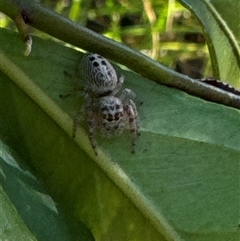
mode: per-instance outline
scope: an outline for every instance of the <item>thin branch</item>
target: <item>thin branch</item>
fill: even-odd
[[[166,32],[168,33],[172,33],[173,31],[173,11],[175,7],[175,0],[168,0],[168,8],[167,15],[166,28]]]
[[[227,92],[220,89],[190,78],[184,75],[178,73],[166,67],[144,55],[122,44],[98,34],[56,13],[31,0],[1,0],[0,11],[1,11],[14,19],[16,16],[9,6],[10,5],[15,8],[18,7],[20,11],[24,16],[26,23],[61,40],[91,52],[96,52],[106,57],[124,65],[143,76],[155,81],[155,82],[182,90],[190,94],[215,102],[240,109],[240,97],[236,95]]]
[[[156,60],[158,58],[160,49],[159,44],[160,46],[160,35],[159,33],[155,31],[154,26],[156,22],[156,15],[152,6],[152,4],[150,0],[143,0],[143,4],[145,12],[150,24],[151,29],[152,41],[152,45],[151,58]]]

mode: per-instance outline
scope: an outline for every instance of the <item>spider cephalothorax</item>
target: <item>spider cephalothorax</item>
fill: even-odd
[[[101,124],[104,130],[105,128],[106,132],[113,132],[113,134],[118,133],[116,134],[120,134],[122,130],[124,118],[124,109],[121,101],[119,98],[112,96],[108,96],[106,97],[102,97],[99,101],[96,106],[98,114],[101,120]]]
[[[134,103],[131,99],[127,98],[125,94],[122,94],[119,98],[114,96],[110,96],[102,97],[96,100],[89,105],[89,103],[85,105],[85,111],[87,115],[88,125],[89,138],[92,146],[97,155],[96,147],[97,143],[95,139],[95,134],[98,130],[103,136],[110,137],[121,134],[124,128],[125,128],[129,125],[130,132],[132,135],[132,152],[135,153],[135,144],[136,138],[139,133],[138,126],[138,115],[136,107]]]
[[[112,65],[108,62],[108,60],[101,56],[97,54],[95,54],[89,53],[83,57],[82,64],[82,70],[85,81],[86,81],[85,86],[86,92],[96,98],[104,96],[114,95],[120,90],[122,85],[124,81],[124,77],[122,76],[118,79],[116,72]]]

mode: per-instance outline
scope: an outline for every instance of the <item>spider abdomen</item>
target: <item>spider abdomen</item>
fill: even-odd
[[[83,69],[84,77],[86,82],[86,86],[87,92],[89,92],[94,96],[99,97],[108,95],[112,93],[115,89],[117,87],[118,81],[117,75],[115,70],[111,64],[106,59],[99,55],[90,53],[86,55],[83,59]]]

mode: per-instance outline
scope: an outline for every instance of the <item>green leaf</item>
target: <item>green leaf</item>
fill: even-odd
[[[79,127],[76,139],[71,139],[73,119],[83,100],[77,95],[61,101],[58,94],[65,94],[77,87],[75,79],[64,75],[64,71],[74,75],[78,67],[82,54],[74,50],[50,41],[34,38],[33,53],[26,59],[20,54],[21,48],[17,35],[1,30],[1,41],[5,43],[2,48],[5,53],[2,57],[2,70],[7,75],[1,74],[1,85],[2,91],[0,104],[1,118],[0,117],[1,133],[45,182],[53,197],[89,227],[97,240],[184,240],[213,241],[238,240],[239,196],[239,163],[240,149],[239,145],[240,115],[239,110],[198,99],[180,91],[159,85],[133,73],[117,68],[118,74],[125,75],[125,87],[130,88],[138,95],[136,101],[139,113],[141,135],[137,143],[136,154],[130,154],[130,140],[127,129],[119,138],[109,140],[98,138],[99,155],[95,156],[90,144],[83,124]],[[83,81],[79,72],[79,82]]]
[[[238,42],[239,44],[240,40],[240,27],[238,18],[240,9],[239,1],[233,0],[235,1],[229,0],[220,0],[222,1],[216,0],[211,0],[211,2],[216,10],[221,16],[222,19],[226,22],[229,29],[233,34]],[[235,11],[232,10],[235,9]]]
[[[1,140],[0,141],[1,150],[0,155],[0,164],[1,170],[0,174],[1,186],[1,222],[0,222],[3,240],[20,241],[32,240],[45,241],[51,240],[68,241],[76,240],[87,241],[94,240],[90,231],[80,222],[77,223],[70,219],[68,215],[59,210],[49,195],[45,191],[34,176],[28,171],[20,159],[18,155]]]
[[[180,2],[192,11],[199,19],[206,37],[210,54],[215,78],[220,79],[226,82],[231,84],[237,88],[240,88],[240,48],[239,44],[240,38],[240,30],[239,19],[240,5],[238,0],[216,0],[212,1],[204,0],[200,1],[190,0],[180,0]]]
[[[7,195],[1,187],[0,195],[1,209],[0,223],[1,231],[1,238],[6,238],[9,240],[13,240],[26,241],[24,240],[33,241],[37,241],[33,234],[29,231],[27,227],[19,216],[17,211],[14,206],[9,199]]]

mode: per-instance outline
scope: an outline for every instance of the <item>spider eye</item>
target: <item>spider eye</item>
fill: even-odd
[[[112,122],[114,118],[113,117],[110,113],[107,119],[107,121]]]
[[[102,118],[108,121],[108,122],[112,122],[114,120],[113,115],[109,114],[108,115],[104,114],[102,114]]]
[[[114,115],[115,119],[115,120],[119,120],[123,115],[122,112],[119,112]]]

